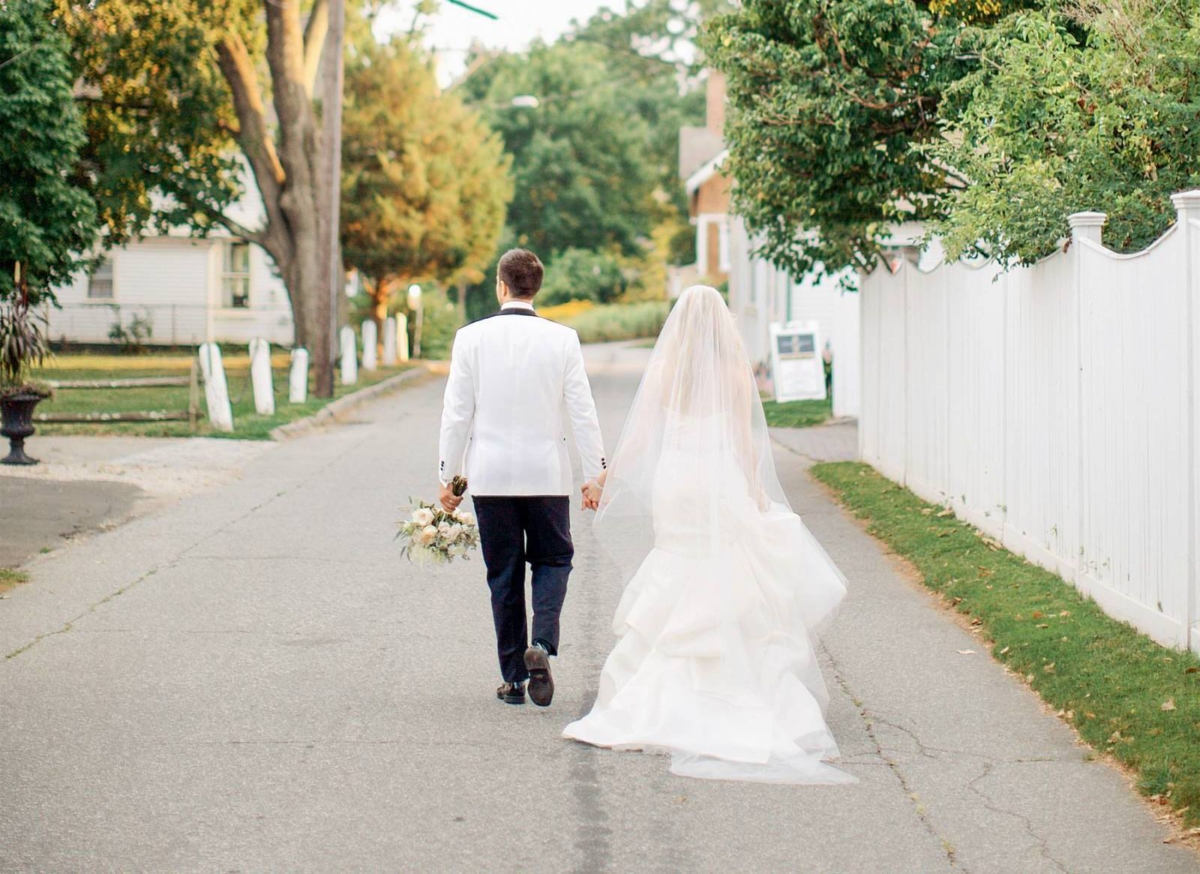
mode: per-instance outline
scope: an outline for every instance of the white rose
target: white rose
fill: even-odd
[[[461,524],[457,524],[450,527],[448,535],[448,539],[452,542],[456,542],[460,540],[464,533],[464,529]]]
[[[418,508],[414,513],[412,517],[414,522],[423,527],[431,525],[434,518],[433,512],[427,508]]]
[[[429,525],[422,529],[417,538],[419,543],[424,546],[432,544],[437,537],[438,531],[434,526]]]
[[[451,530],[451,524],[443,522],[437,526],[437,532],[440,537],[444,538],[448,538]]]
[[[473,514],[465,511],[455,514],[463,526],[472,527],[476,524],[476,520]]]

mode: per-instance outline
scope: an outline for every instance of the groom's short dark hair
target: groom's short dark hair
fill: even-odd
[[[541,288],[544,276],[544,266],[535,254],[525,249],[517,248],[508,251],[501,257],[498,268],[499,277],[508,287],[510,292],[514,297],[525,298],[533,298]]]

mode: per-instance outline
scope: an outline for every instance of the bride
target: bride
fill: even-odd
[[[825,763],[840,755],[824,718],[828,697],[815,652],[815,633],[829,622],[845,592],[844,577],[790,508],[775,473],[761,401],[734,320],[717,290],[699,285],[684,292],[667,321],[648,364],[610,469],[585,500],[597,509],[596,532],[614,554],[636,568],[617,608],[613,627],[618,639],[602,670],[597,701],[588,715],[566,727],[564,737],[605,748],[670,752],[672,773],[691,777],[789,783],[846,783],[855,778]]]

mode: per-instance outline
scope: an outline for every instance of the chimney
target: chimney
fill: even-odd
[[[709,68],[706,88],[707,100],[707,108],[706,113],[708,129],[723,137],[725,117],[726,81],[725,75],[717,70]]]

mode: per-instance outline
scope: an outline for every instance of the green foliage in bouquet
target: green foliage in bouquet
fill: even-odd
[[[447,564],[458,558],[469,560],[468,552],[476,548],[479,542],[479,534],[474,515],[460,509],[450,514],[437,504],[414,500],[409,518],[400,522],[397,539],[406,539],[401,553],[415,564]],[[467,482],[463,477],[455,477],[451,484],[453,494],[460,496],[466,492]]]

